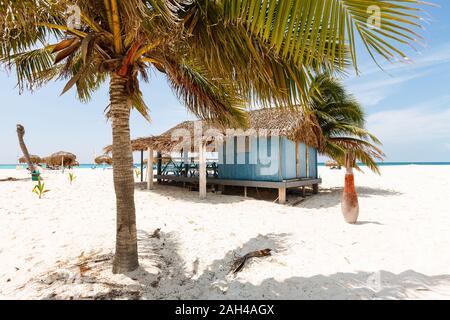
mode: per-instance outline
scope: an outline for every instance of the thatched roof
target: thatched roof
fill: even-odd
[[[75,166],[79,163],[76,161],[76,157],[77,156],[72,153],[63,151],[59,151],[47,157],[43,158],[43,162],[47,164],[48,165],[56,166],[60,166],[63,161],[64,166]]]
[[[98,164],[105,164],[112,165],[112,158],[106,154],[100,156],[95,158],[95,163]]]
[[[268,130],[268,134],[276,134],[287,137],[293,141],[303,142],[311,146],[321,149],[322,145],[322,138],[320,128],[316,120],[311,116],[306,118],[300,110],[293,111],[279,108],[267,108],[265,109],[254,110],[249,112],[249,124],[248,129],[253,129],[257,132],[261,130]],[[182,147],[180,143],[183,138],[175,139],[183,132],[189,133],[193,139],[195,124],[201,122],[203,133],[206,134],[209,129],[214,129],[225,135],[225,129],[215,126],[209,122],[205,121],[185,121],[168,130],[159,136],[151,136],[132,140],[132,147],[133,151],[146,150],[149,146],[154,150],[165,152],[169,152],[175,150],[181,150]],[[105,147],[104,151],[108,153],[112,151],[112,145]]]
[[[33,164],[37,164],[42,163],[42,159],[39,156],[35,155],[30,155],[30,159]],[[20,159],[19,157],[19,163],[27,163],[27,162],[24,156],[23,155]]]

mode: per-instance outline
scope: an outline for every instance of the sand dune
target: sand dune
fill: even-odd
[[[112,275],[110,271],[115,238],[115,206],[111,170],[75,169],[76,181],[70,186],[66,173],[48,172],[44,174],[46,186],[50,191],[40,200],[31,191],[33,185],[24,171],[0,170],[0,178],[14,177],[25,180],[0,182],[0,298],[108,299],[112,298],[171,299],[395,299],[450,298],[450,211],[449,207],[450,181],[450,166],[402,166],[398,167],[382,167],[382,177],[370,173],[356,174],[361,211],[358,225],[346,225],[339,211],[344,172],[321,168],[320,173],[324,181],[320,195],[310,197],[296,206],[283,206],[267,201],[209,193],[206,201],[198,201],[198,193],[174,186],[158,186],[151,192],[137,188],[136,197],[141,268],[127,275]],[[227,274],[235,257],[262,248],[273,248],[272,257],[252,259],[236,276]],[[151,236],[156,228],[161,228],[160,238]],[[299,196],[291,195],[289,203],[295,203]]]

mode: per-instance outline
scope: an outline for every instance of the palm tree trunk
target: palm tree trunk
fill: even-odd
[[[35,171],[35,167],[33,163],[31,161],[30,156],[28,150],[24,141],[25,130],[23,126],[20,124],[16,124],[18,138],[20,147],[24,156],[28,166],[31,172]]]
[[[112,73],[110,84],[110,114],[112,121],[113,149],[112,153],[114,185],[116,196],[117,224],[116,237],[116,250],[113,265],[113,273],[124,273],[135,270],[139,266],[138,259],[137,242],[136,221],[134,197],[134,180],[132,168],[133,162],[130,134],[129,117],[130,119],[130,103],[129,94],[127,90],[127,79]]]
[[[346,155],[346,159],[345,163],[346,167],[345,183],[344,188],[342,199],[341,206],[342,213],[346,222],[352,224],[356,223],[359,213],[359,207],[357,194],[355,189],[353,169],[355,160],[355,158],[352,152],[348,152]]]

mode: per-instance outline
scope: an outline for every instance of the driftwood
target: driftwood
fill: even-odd
[[[29,178],[21,178],[7,177],[9,178],[4,178],[0,179],[0,182],[7,182],[24,181],[28,181],[31,179]]]
[[[11,177],[7,177],[9,178],[1,179],[0,178],[0,182],[15,181],[19,181],[19,179]]]
[[[157,228],[150,237],[151,238],[155,238],[160,239],[161,233],[160,235],[161,228]]]
[[[236,274],[238,272],[242,270],[247,260],[251,258],[257,257],[261,257],[270,256],[272,250],[267,248],[267,249],[260,250],[251,252],[243,256],[238,258],[233,264],[230,273]]]

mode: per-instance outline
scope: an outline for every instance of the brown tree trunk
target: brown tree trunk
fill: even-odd
[[[113,273],[124,273],[135,270],[139,265],[138,261],[137,240],[136,221],[134,195],[133,158],[130,137],[130,128],[129,124],[130,112],[130,101],[127,89],[127,79],[112,73],[110,84],[110,114],[112,122],[113,148],[112,152],[114,185],[116,196],[117,224],[116,237],[116,250],[113,263]]]
[[[353,169],[355,161],[353,153],[349,152],[346,156],[346,169],[345,182],[341,205],[342,213],[346,222],[352,224],[356,223],[359,213],[359,207],[357,194],[355,189]]]
[[[31,172],[35,171],[35,167],[33,163],[31,161],[30,156],[28,150],[24,141],[25,130],[23,126],[20,124],[16,124],[18,138],[20,147],[24,156],[28,166]]]

